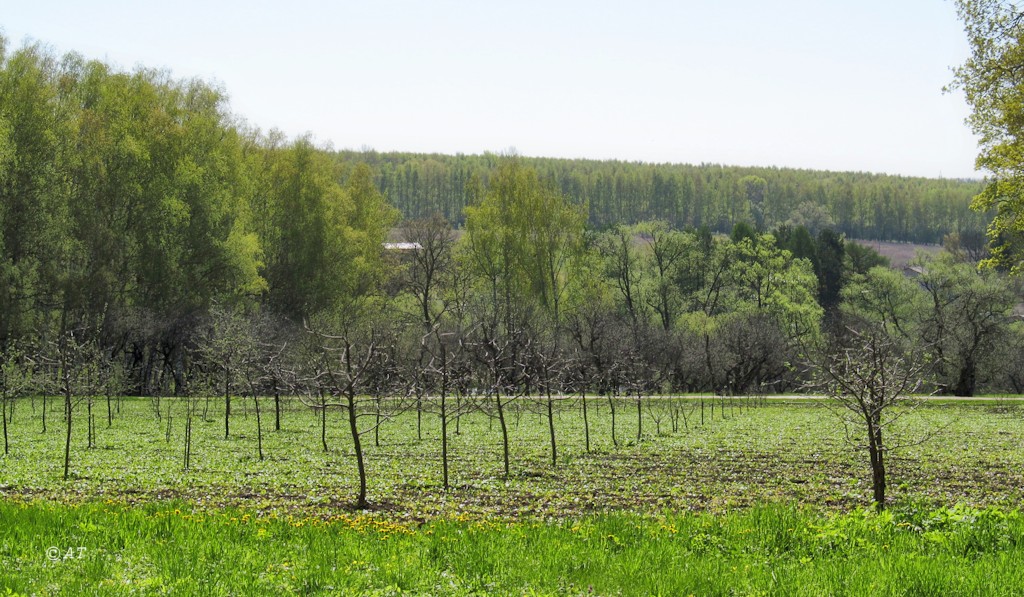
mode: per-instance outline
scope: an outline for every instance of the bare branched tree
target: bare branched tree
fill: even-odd
[[[88,404],[90,411],[88,435],[91,447],[94,431],[91,413],[92,396],[103,387],[100,374],[102,352],[94,340],[89,339],[90,335],[86,329],[69,329],[47,344],[41,355],[40,362],[55,373],[52,380],[53,390],[64,398],[65,440],[63,478],[67,479],[70,473],[73,415],[75,407],[84,400]]]
[[[365,316],[367,309],[352,305],[346,315],[306,324],[306,330],[319,353],[304,363],[306,370],[301,383],[307,387],[305,403],[314,409],[340,409],[345,413],[353,444],[353,448],[359,479],[359,488],[354,506],[361,509],[369,507],[367,496],[367,477],[362,436],[403,411],[407,405],[403,397],[392,397],[388,400],[378,401],[371,395],[382,377],[398,369],[394,365],[395,352],[393,330],[385,326],[375,326]],[[373,424],[363,425],[359,422],[365,418],[373,418]]]
[[[8,455],[10,450],[9,443],[8,427],[9,421],[13,419],[15,400],[33,387],[33,370],[34,364],[28,354],[12,344],[0,353],[0,417],[2,415],[4,443],[4,456]]]
[[[845,426],[847,442],[858,449],[867,450],[870,462],[874,504],[879,511],[884,510],[886,495],[886,458],[890,452],[900,447],[890,434],[895,423],[922,403],[922,399],[915,395],[921,388],[925,364],[919,351],[900,338],[889,335],[879,325],[860,330],[848,329],[848,334],[835,345],[826,350],[820,366],[818,388],[828,396]]]
[[[450,486],[449,463],[449,426],[451,421],[459,417],[476,405],[458,400],[453,406],[450,400],[453,396],[460,396],[465,386],[469,371],[467,337],[460,329],[445,330],[436,324],[429,333],[423,336],[421,353],[428,356],[421,379],[427,382],[426,390],[436,397],[436,412],[440,418],[441,428],[441,451],[443,488],[447,491]]]

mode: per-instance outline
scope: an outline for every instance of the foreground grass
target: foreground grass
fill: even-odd
[[[352,515],[299,519],[289,516],[254,516],[236,509],[192,510],[182,502],[132,506],[92,502],[73,506],[38,502],[22,504],[0,501],[0,594],[73,595],[171,594],[176,595],[325,594],[443,594],[810,595],[1011,595],[1024,589],[1024,519],[1015,511],[958,507],[927,512],[910,508],[881,516],[862,511],[840,514],[770,504],[728,514],[702,513],[646,517],[633,514],[604,515],[550,522],[497,522],[443,519],[417,526]]]

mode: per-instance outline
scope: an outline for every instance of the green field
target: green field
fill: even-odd
[[[96,447],[87,449],[85,407],[76,409],[70,479],[62,481],[64,426],[59,402],[51,401],[47,433],[41,433],[41,401],[19,401],[9,431],[11,453],[0,461],[0,592],[82,594],[85,586],[103,594],[237,594],[298,593],[585,594],[592,586],[598,594],[1015,594],[1023,588],[1024,528],[1016,511],[1024,497],[1023,409],[1014,402],[936,403],[907,416],[898,435],[909,445],[890,458],[890,513],[865,514],[871,495],[867,459],[845,443],[842,425],[822,401],[754,403],[749,400],[716,401],[713,419],[708,400],[702,426],[697,400],[650,399],[644,403],[643,435],[638,442],[636,404],[627,398],[616,403],[616,447],[607,400],[589,400],[591,451],[585,449],[580,402],[559,400],[555,415],[559,462],[551,466],[547,419],[537,401],[518,400],[509,414],[513,475],[504,479],[499,424],[485,412],[473,411],[450,423],[451,490],[442,490],[438,416],[424,412],[421,441],[414,411],[381,424],[378,447],[372,430],[362,436],[367,458],[370,510],[351,509],[357,485],[350,437],[340,411],[328,411],[327,453],[322,450],[319,415],[293,399],[285,400],[280,431],[274,431],[272,400],[261,400],[265,460],[257,458],[255,411],[234,400],[231,438],[224,440],[222,400],[210,400],[207,418],[195,421],[191,469],[183,471],[184,404],[165,397],[158,420],[152,399],[125,398],[108,429],[104,401],[95,403]],[[672,414],[688,407],[687,423],[673,432]],[[82,557],[64,558],[71,547],[85,547]],[[61,549],[57,562],[46,557],[48,547]]]

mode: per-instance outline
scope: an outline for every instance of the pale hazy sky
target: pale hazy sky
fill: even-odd
[[[58,53],[73,51],[129,69],[137,65],[167,68],[177,77],[199,77],[220,85],[230,94],[232,111],[261,129],[277,128],[292,136],[311,131],[318,141],[342,148],[471,154],[515,148],[521,155],[851,170],[937,177],[973,177],[976,142],[963,121],[968,112],[960,93],[941,93],[969,51],[952,2],[945,0],[722,0],[718,1],[488,0],[241,1],[185,0],[158,3],[135,0],[0,0],[0,28],[14,48],[29,40],[42,42]]]

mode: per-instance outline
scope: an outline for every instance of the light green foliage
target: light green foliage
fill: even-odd
[[[69,256],[65,200],[66,188],[61,178],[61,165],[66,154],[63,144],[71,138],[66,121],[62,121],[55,82],[59,75],[58,64],[38,46],[28,46],[4,57],[0,70],[0,125],[5,166],[0,181],[0,246],[4,250],[0,257],[0,344],[10,337],[20,337],[36,326],[39,314],[33,311],[37,299],[56,301],[62,260]]]
[[[745,203],[745,209],[741,208],[734,215],[733,221],[744,219],[744,212],[753,218],[754,225],[761,229],[767,224],[765,200],[768,194],[767,182],[764,178],[754,175],[748,175],[741,178],[738,183],[740,196]]]
[[[1024,61],[1024,24],[1020,7],[1014,3],[1001,0],[958,0],[957,5],[971,49],[971,57],[956,70],[954,87],[962,89],[972,110],[968,122],[980,139],[977,166],[993,174],[985,189],[975,198],[973,206],[977,211],[994,212],[994,218],[989,228],[989,236],[994,246],[988,265],[998,265],[1020,273],[1024,263],[1024,158],[1024,117],[1024,76],[1018,66]]]
[[[647,321],[649,302],[645,293],[649,289],[646,283],[647,275],[643,250],[635,238],[635,228],[621,225],[598,236],[595,247],[600,257],[603,277],[615,291],[623,311],[634,325]]]
[[[308,137],[282,149],[273,150],[268,196],[262,211],[275,224],[265,231],[264,237],[271,306],[295,320],[336,306],[356,295],[366,293],[381,274],[381,244],[397,215],[372,184],[370,171],[365,165],[354,168],[345,187],[339,183],[340,171],[325,152],[316,148]]]
[[[582,246],[584,218],[584,211],[570,203],[557,191],[541,181],[534,170],[523,166],[517,158],[508,158],[493,175],[482,203],[466,207],[466,251],[477,277],[489,281],[492,296],[496,291],[496,285],[500,285],[503,293],[527,298],[542,307],[557,321],[573,271],[572,266]]]
[[[645,268],[650,272],[647,278],[650,289],[645,293],[648,303],[657,316],[665,332],[672,329],[682,307],[683,298],[681,293],[680,279],[684,277],[684,267],[698,252],[696,236],[671,229],[667,222],[660,221],[638,224],[637,230],[647,248]]]
[[[778,248],[772,235],[760,235],[755,238],[745,237],[737,243],[717,242],[704,287],[698,293],[697,300],[702,312],[713,317],[758,314],[768,315],[780,325],[786,337],[795,340],[818,334],[822,311],[816,300],[817,281],[809,260],[794,259],[789,252]]]
[[[927,308],[924,295],[917,284],[902,273],[886,267],[876,266],[863,275],[855,275],[842,291],[842,310],[845,314],[879,324],[888,334],[911,338],[917,333],[918,318],[923,310]]]
[[[1007,279],[991,271],[979,272],[969,264],[955,262],[951,255],[932,259],[918,259],[917,263],[923,272],[918,280],[927,296],[928,309],[922,312],[922,336],[935,355],[937,381],[946,393],[967,396],[973,395],[980,380],[995,364],[991,357],[1008,338],[1010,314],[1018,299],[1016,290]]]
[[[347,265],[352,271],[354,284],[349,291],[358,294],[364,294],[372,290],[382,277],[381,248],[391,227],[398,221],[399,213],[395,208],[388,204],[384,196],[375,186],[370,168],[365,164],[358,164],[349,176],[345,189],[352,203],[352,212],[345,229],[346,239],[355,253]]]
[[[887,333],[922,345],[931,358],[935,383],[945,392],[960,395],[974,395],[978,384],[1000,367],[993,358],[1000,344],[1010,332],[1010,313],[1017,300],[1013,282],[994,272],[979,272],[968,264],[958,263],[949,255],[936,258],[919,257],[912,264],[913,278],[885,267],[873,267],[864,275],[855,275],[842,292],[842,311],[848,316],[881,326]]]

